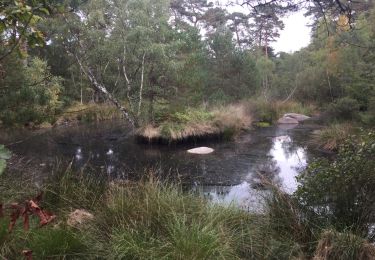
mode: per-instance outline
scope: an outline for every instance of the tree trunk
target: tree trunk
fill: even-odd
[[[139,119],[140,113],[141,115],[142,98],[143,91],[144,79],[144,69],[145,57],[146,53],[144,53],[142,60],[141,78],[141,80],[139,94],[139,100],[138,107],[137,116]]]
[[[87,66],[85,69],[85,67],[82,63],[78,56],[75,53],[74,56],[76,59],[80,67],[83,72],[88,78],[91,83],[94,87],[97,90],[104,94],[108,99],[111,102],[121,111],[127,121],[129,121],[133,127],[137,127],[138,126],[135,121],[129,114],[126,108],[122,106],[120,102],[110,93],[108,91],[105,86],[99,83],[95,77],[90,67]]]

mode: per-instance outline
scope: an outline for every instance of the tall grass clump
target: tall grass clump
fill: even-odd
[[[355,127],[350,124],[344,123],[340,124],[333,124],[326,127],[321,130],[315,131],[312,139],[311,143],[318,148],[327,151],[332,151],[337,152],[339,146],[345,142],[351,134],[352,135],[355,131]]]
[[[250,127],[252,121],[251,112],[245,104],[239,104],[235,105],[229,105],[221,107],[217,107],[210,110],[204,108],[198,109],[189,108],[183,111],[171,113],[168,117],[164,117],[162,121],[158,122],[154,125],[149,124],[137,130],[137,136],[142,140],[149,142],[153,142],[172,143],[188,141],[190,140],[195,141],[200,139],[219,138],[229,139],[242,130]]]
[[[375,258],[375,246],[364,239],[351,233],[347,232],[341,233],[334,230],[325,230],[322,234],[318,243],[314,256],[313,260],[351,260],[355,259],[362,260],[370,260]]]
[[[215,225],[209,217],[211,209],[209,204],[201,198],[188,194],[182,195],[181,191],[174,186],[164,185],[156,181],[149,181],[139,184],[115,185],[108,191],[107,200],[107,207],[97,224],[103,231],[102,237],[109,238],[109,253],[113,254],[115,258],[132,259],[159,259],[163,258],[174,259],[228,259],[235,256],[232,238],[234,234],[226,232],[222,223]]]
[[[104,177],[91,171],[87,168],[78,171],[71,168],[71,163],[68,167],[60,166],[63,169],[58,169],[50,175],[43,188],[43,205],[48,208],[55,211],[66,211],[61,213],[63,214],[73,210],[83,208],[89,210],[94,210],[102,204],[108,185],[108,180]]]

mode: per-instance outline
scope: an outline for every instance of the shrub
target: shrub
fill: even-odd
[[[53,121],[56,111],[62,106],[59,98],[61,87],[61,78],[53,76],[50,72],[50,69],[45,61],[43,61],[38,58],[33,58],[31,61],[29,66],[25,68],[21,66],[16,70],[22,76],[17,76],[21,80],[14,82],[15,81],[4,82],[4,84],[9,90],[6,94],[0,97],[0,118],[6,125],[17,124],[37,123],[38,124],[44,121]]]
[[[328,117],[333,119],[340,120],[353,120],[358,118],[359,108],[359,104],[357,100],[347,97],[343,97],[345,98],[338,99],[336,102],[329,105],[327,110],[328,114]]]
[[[374,173],[375,165],[375,132],[369,132],[356,136],[352,136],[339,148],[339,152],[336,158],[332,161],[325,159],[321,159],[311,162],[305,171],[299,176],[298,180],[301,184],[298,189],[296,195],[302,204],[314,211],[327,225],[331,225],[341,231],[349,229],[363,237],[368,235],[370,223],[374,223],[375,190],[373,188],[375,185],[375,177]]]

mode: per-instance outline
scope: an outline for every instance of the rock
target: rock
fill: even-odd
[[[76,209],[76,210],[70,213],[68,217],[67,223],[69,226],[76,227],[80,225],[82,225],[94,219],[94,218],[93,214],[92,214],[87,211],[83,209]]]
[[[283,116],[286,117],[292,118],[298,121],[299,122],[306,121],[304,120],[310,119],[310,117],[302,114],[292,113],[288,113]]]
[[[296,119],[289,117],[285,117],[285,116],[283,117],[278,120],[278,124],[297,124],[299,123]]]
[[[192,149],[191,149],[187,151],[188,153],[197,154],[209,154],[215,151],[214,150],[214,149],[207,147],[200,147]]]

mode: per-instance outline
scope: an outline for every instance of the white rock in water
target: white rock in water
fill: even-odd
[[[214,150],[214,149],[207,147],[200,147],[192,149],[191,149],[187,151],[188,153],[197,154],[209,154],[215,151]]]
[[[292,113],[288,113],[283,116],[285,117],[289,117],[295,119],[300,122],[303,121],[304,121],[310,118],[311,117],[302,114]]]
[[[278,120],[278,124],[296,124],[300,123],[295,119],[290,117],[283,117]]]

